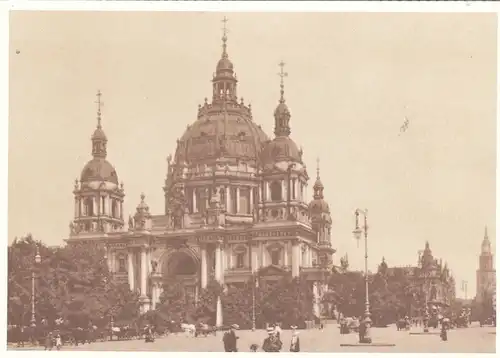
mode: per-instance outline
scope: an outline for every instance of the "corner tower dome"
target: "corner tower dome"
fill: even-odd
[[[309,207],[310,214],[312,219],[325,217],[326,219],[331,221],[330,214],[330,210],[329,206],[327,202],[324,198],[324,193],[323,195],[324,188],[323,184],[320,178],[319,159],[317,159],[317,177],[314,186],[313,185],[314,193],[313,200],[310,202]]]
[[[98,104],[97,121],[97,126],[91,138],[92,144],[92,152],[93,158],[84,166],[80,178],[81,182],[86,183],[95,181],[104,182],[109,182],[118,185],[118,177],[115,168],[106,160],[107,152],[107,138],[102,128],[101,121],[101,106],[102,104],[101,99],[102,93],[98,91],[97,96],[98,100],[95,102]]]
[[[294,141],[290,137],[291,130],[290,127],[290,121],[291,115],[284,97],[284,77],[288,77],[288,73],[284,72],[285,63],[283,61],[278,65],[282,68],[278,75],[281,77],[280,86],[280,98],[279,103],[274,112],[275,124],[274,135],[275,133],[275,138],[267,144],[263,152],[262,162],[263,162],[271,165],[278,162],[287,161],[294,163],[302,163],[302,153]]]

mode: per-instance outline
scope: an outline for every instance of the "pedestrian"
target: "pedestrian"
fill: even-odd
[[[229,331],[224,333],[223,340],[225,352],[237,352],[237,340],[240,338],[236,336],[236,330],[240,328],[237,324],[233,324],[232,326],[231,324]]]
[[[53,339],[52,332],[48,332],[48,333],[45,340],[45,350],[47,350],[51,351],[53,346]]]
[[[290,346],[290,352],[300,352],[300,341],[298,336],[298,332],[296,331],[297,327],[297,326],[292,325],[291,327],[292,331],[292,336]]]
[[[281,334],[282,330],[279,322],[276,322],[274,327],[275,331],[275,333],[278,339],[280,340],[281,336]]]
[[[60,333],[59,332],[56,336],[55,345],[56,343],[56,349],[59,351],[61,349],[62,345],[62,341]]]
[[[440,336],[442,340],[443,341],[447,341],[447,332],[446,325],[444,324],[442,324],[441,332]]]
[[[267,329],[268,336],[264,341],[262,347],[262,349],[266,352],[280,352],[280,351],[282,347],[282,343],[280,339],[278,338],[274,329],[274,328],[271,327]]]

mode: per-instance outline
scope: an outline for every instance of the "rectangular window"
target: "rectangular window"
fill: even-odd
[[[240,213],[245,214],[249,214],[250,212],[250,193],[249,189],[245,188],[241,188],[240,190],[239,205]]]
[[[231,213],[237,213],[237,189],[233,187],[233,188],[230,189],[230,193],[231,203],[230,201],[231,207]]]
[[[293,180],[292,178],[291,199],[295,200],[296,198],[296,179],[294,178]]]

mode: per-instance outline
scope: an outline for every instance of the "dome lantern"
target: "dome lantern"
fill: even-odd
[[[275,121],[275,127],[274,132],[277,137],[281,137],[282,136],[287,137],[290,135],[291,131],[289,123],[291,115],[287,106],[285,102],[284,93],[284,78],[288,76],[288,73],[283,71],[285,64],[282,60],[279,64],[281,69],[278,74],[280,77],[280,98],[279,103],[274,113]]]
[[[217,62],[216,71],[213,78],[213,102],[225,102],[227,101],[237,103],[237,80],[234,73],[234,67],[228,56],[227,49],[227,35],[228,29],[225,27],[228,20],[225,16],[222,21],[223,23],[222,50],[221,59]]]
[[[101,121],[102,117],[101,116],[101,108],[102,104],[101,99],[102,93],[98,89],[97,96],[97,101],[95,102],[98,106],[97,115],[97,126],[91,138],[92,142],[92,154],[94,158],[106,158],[107,153],[106,146],[107,142],[107,138],[102,128]]]

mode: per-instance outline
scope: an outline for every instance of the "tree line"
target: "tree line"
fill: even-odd
[[[122,322],[131,323],[140,319],[138,293],[130,291],[128,284],[118,282],[108,270],[104,250],[100,244],[90,242],[74,243],[52,249],[29,235],[13,242],[8,249],[8,323],[30,325],[31,313],[31,274],[35,271],[35,303],[37,320],[44,318],[50,321],[62,319],[78,326],[85,326],[90,322],[101,325],[108,324],[111,319],[118,324]],[[195,323],[200,322],[215,325],[217,301],[219,296],[222,303],[224,324],[238,323],[241,328],[251,328],[255,316],[255,326],[260,328],[271,322],[282,322],[284,326],[295,325],[304,326],[305,322],[320,319],[313,314],[313,295],[311,284],[302,276],[294,279],[287,277],[275,282],[260,281],[258,275],[252,281],[223,287],[212,281],[207,288],[200,290],[196,296],[189,294],[181,284],[165,284],[158,306],[141,318],[162,326],[170,321]],[[398,317],[422,314],[424,303],[423,292],[413,279],[401,270],[396,270],[389,276],[386,266],[381,265],[377,273],[369,276],[369,298],[371,315],[375,325],[392,324]],[[341,312],[346,316],[363,316],[365,301],[365,278],[362,272],[349,271],[348,265],[344,262],[341,268],[334,268],[325,280],[330,290],[323,296],[321,306],[322,316],[335,318],[336,313]],[[37,247],[42,259],[40,264],[35,263]],[[453,303],[450,309],[459,310]]]

